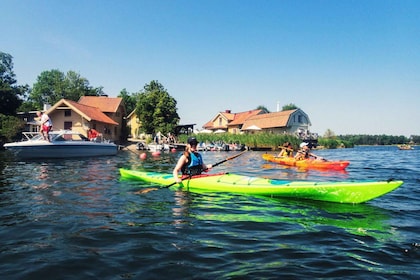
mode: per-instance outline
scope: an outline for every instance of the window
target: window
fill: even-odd
[[[71,130],[72,128],[72,122],[64,122],[64,129],[67,130]]]
[[[300,115],[298,115],[298,122],[300,123],[304,122],[302,120],[302,116]]]
[[[71,113],[72,111],[68,109],[64,110],[64,116],[67,117],[71,117]]]

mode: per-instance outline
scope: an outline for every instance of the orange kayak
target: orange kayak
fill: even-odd
[[[337,170],[343,170],[351,163],[348,161],[330,161],[315,159],[296,160],[292,157],[279,157],[269,154],[263,154],[262,156],[264,160],[284,165],[291,166],[295,166],[301,168],[308,169],[312,168],[314,169]]]

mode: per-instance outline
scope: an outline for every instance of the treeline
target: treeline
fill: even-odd
[[[213,142],[234,143],[243,144],[251,148],[270,148],[277,151],[284,142],[290,142],[295,150],[297,150],[301,142],[305,141],[293,135],[285,134],[280,134],[266,133],[262,133],[248,134],[233,134],[229,133],[213,134],[195,134],[195,135],[199,142]],[[341,135],[327,138],[321,136],[318,140],[318,146],[329,149],[344,148],[351,148],[357,145],[386,145],[409,144],[416,144],[420,143],[420,136],[410,136],[410,138],[402,136],[378,135]],[[178,135],[178,142],[186,142],[189,135],[185,134]]]
[[[420,135],[412,135],[409,137],[402,136],[382,135],[340,135],[336,137],[336,138],[344,142],[348,142],[354,145],[386,145],[409,144],[416,144],[420,143]]]

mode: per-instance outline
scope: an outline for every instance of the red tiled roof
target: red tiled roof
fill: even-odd
[[[89,121],[95,120],[96,121],[110,124],[114,125],[118,125],[119,124],[110,118],[96,107],[88,106],[89,105],[80,104],[74,101],[63,99],[61,99],[61,100],[48,110],[48,112],[54,110],[60,106],[65,105],[69,107],[73,110],[80,115],[81,115]]]
[[[219,114],[225,117],[228,121],[232,121],[234,119],[235,115],[234,113],[222,112],[219,113]]]
[[[122,98],[119,97],[115,98],[103,96],[81,96],[78,102],[78,104],[87,105],[89,106],[98,108],[101,112],[113,113],[117,112],[118,108],[122,101]]]
[[[233,120],[227,125],[229,126],[236,125],[240,125],[244,123],[247,119],[251,117],[259,114],[264,111],[257,109],[259,110],[252,110],[244,112],[236,113]]]
[[[285,127],[286,127],[290,117],[297,109],[293,109],[295,110],[290,110],[265,114],[255,115],[249,118],[245,121],[243,127],[241,128],[245,130],[249,127],[253,125],[257,126],[262,129],[266,128]]]

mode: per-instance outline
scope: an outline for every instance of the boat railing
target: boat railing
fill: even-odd
[[[34,138],[41,137],[41,136],[40,132],[22,132],[22,135],[25,137],[22,137],[22,141],[24,141],[33,140]]]

